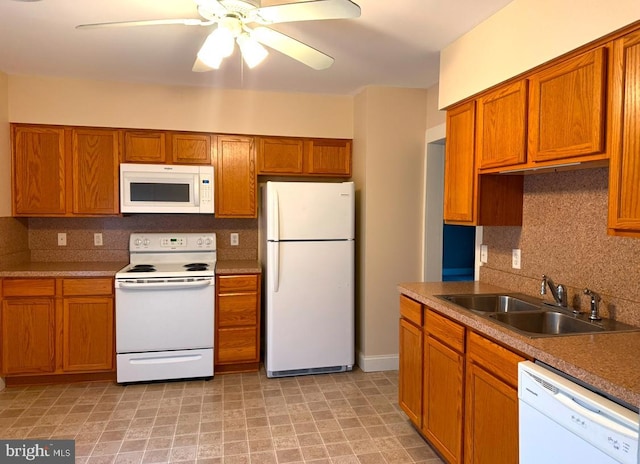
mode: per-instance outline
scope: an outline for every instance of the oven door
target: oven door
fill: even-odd
[[[191,281],[184,279],[160,279],[156,282],[149,278],[145,283],[128,282],[116,279],[115,285],[116,299],[116,350],[117,354],[128,353],[213,348],[214,334],[214,277],[201,277]]]

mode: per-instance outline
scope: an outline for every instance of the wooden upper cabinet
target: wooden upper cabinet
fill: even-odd
[[[215,216],[219,218],[225,217],[230,218],[257,217],[257,178],[255,162],[256,153],[255,146],[255,141],[253,137],[237,136],[216,136],[215,189],[216,193],[215,198],[216,203]]]
[[[306,142],[307,172],[312,175],[351,176],[351,141],[338,139],[334,140],[330,139],[313,139]]]
[[[132,163],[152,163],[163,164],[167,161],[166,150],[166,132],[162,131],[153,131],[137,130],[139,131],[126,130],[124,134],[124,151],[123,162]]]
[[[173,164],[194,164],[207,165],[211,164],[211,136],[207,134],[179,133],[170,133],[169,136]]]
[[[258,174],[272,174],[276,175],[297,174],[303,174],[304,140],[297,138],[273,137],[260,137],[258,140],[257,152]]]
[[[470,101],[447,111],[446,122],[446,155],[444,179],[444,221],[472,224],[475,220],[475,210],[474,206],[476,179],[476,175],[474,163],[475,101]]]
[[[601,47],[571,59],[562,61],[557,64],[535,74],[530,79],[530,106],[528,150],[531,161],[538,162],[605,153],[605,139],[606,111],[605,102],[606,80],[606,49]]]
[[[66,208],[66,180],[65,129],[58,127],[18,125],[12,127],[13,159],[13,216],[48,215],[64,215]]]
[[[119,155],[120,145],[119,138],[120,134],[117,130],[77,128],[72,130],[72,158],[73,214],[119,214],[118,177]]]
[[[351,177],[352,151],[351,139],[314,139],[290,137],[259,137],[257,154],[258,164],[258,174],[263,175],[325,176],[330,177]]]
[[[609,233],[619,235],[640,236],[640,154],[640,105],[637,91],[640,87],[640,31],[629,34],[615,41],[613,45],[612,68],[612,86],[611,84],[609,139],[610,145],[609,190],[609,214],[608,221]]]
[[[527,83],[525,79],[503,86],[481,97],[477,101],[476,157],[479,161],[479,169],[508,166],[519,164],[526,162],[526,139]]]

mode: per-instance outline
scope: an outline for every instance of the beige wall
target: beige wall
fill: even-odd
[[[9,124],[8,109],[8,76],[0,71],[0,217],[4,217],[11,216],[11,169]]]
[[[366,370],[397,367],[398,339],[398,293],[396,287],[399,282],[420,280],[422,259],[421,246],[424,203],[423,182],[427,96],[427,90],[369,87],[355,97],[354,178],[358,191],[357,261],[359,304],[357,314],[359,329],[358,340],[359,366]]]
[[[446,124],[446,111],[439,110],[438,101],[439,103],[439,84],[437,84],[427,89],[427,111],[426,128],[430,129]]]
[[[230,133],[353,138],[353,97],[345,96],[259,92],[112,82],[11,75],[9,79],[9,121],[14,122],[61,124],[113,127],[149,128]]]
[[[441,51],[440,70],[440,108],[445,107],[587,43],[640,19],[640,1],[636,0],[514,0],[514,1]]]

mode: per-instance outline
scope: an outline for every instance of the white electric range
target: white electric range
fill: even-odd
[[[130,264],[115,274],[117,382],[122,383],[189,378],[205,378],[213,376],[214,344],[216,237],[214,233],[135,233],[130,235]]]

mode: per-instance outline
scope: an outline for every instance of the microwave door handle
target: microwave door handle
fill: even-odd
[[[200,199],[199,184],[200,180],[198,176],[198,181],[193,182],[194,188],[193,187],[194,193],[194,204],[195,206],[199,206],[200,204]]]

